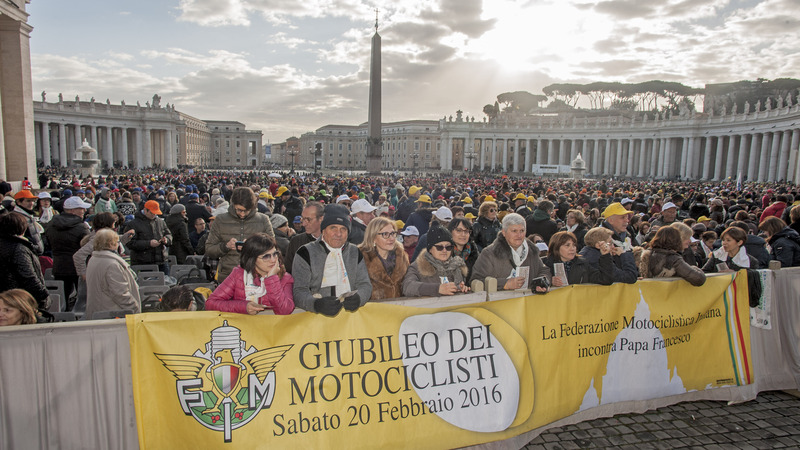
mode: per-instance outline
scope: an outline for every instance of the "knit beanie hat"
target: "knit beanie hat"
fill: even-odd
[[[324,230],[327,226],[335,224],[345,226],[349,234],[351,227],[350,211],[344,206],[340,204],[331,204],[325,206],[324,213],[321,225],[321,230]]]
[[[434,222],[430,227],[427,234],[427,243],[426,247],[429,252],[434,245],[446,242],[453,244],[452,236],[450,232],[445,228],[441,226],[438,222]]]
[[[279,228],[284,225],[288,222],[288,219],[284,216],[280,214],[275,214],[270,217],[270,219],[273,229]]]
[[[182,204],[177,204],[173,206],[170,209],[169,213],[172,214],[178,214],[186,210],[185,206]]]

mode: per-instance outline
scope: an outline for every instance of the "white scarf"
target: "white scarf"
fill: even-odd
[[[351,289],[348,275],[343,258],[343,248],[333,248],[322,239],[321,242],[328,248],[329,252],[325,262],[323,273],[322,282],[320,287],[325,287],[334,286],[335,290],[336,296],[340,296],[350,291]]]
[[[737,254],[732,258],[732,262],[740,267],[745,268],[750,268],[750,261],[748,255],[744,246],[742,246]],[[714,252],[714,256],[719,260],[724,262],[727,261],[728,255],[729,254],[721,247]]]
[[[54,210],[52,206],[49,207],[45,208],[43,208],[40,212],[39,223],[47,223],[51,221],[54,216]]]
[[[260,281],[260,286],[255,285],[255,278],[249,271],[243,270],[243,280],[245,289],[246,301],[258,303],[260,298],[266,294],[265,279],[268,277],[259,277]]]
[[[512,259],[515,266],[513,273],[518,275],[521,266],[525,260],[527,256],[529,250],[527,240],[525,240],[521,246],[517,250],[511,248]]]
[[[577,223],[570,227],[567,227],[567,231],[571,232],[575,233],[574,232],[577,228],[579,224]]]

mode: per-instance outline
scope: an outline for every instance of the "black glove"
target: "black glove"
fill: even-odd
[[[334,296],[330,296],[317,299],[314,302],[314,307],[316,312],[328,316],[334,316],[339,313],[342,307],[342,303]]]
[[[356,293],[351,296],[347,297],[343,300],[343,307],[348,311],[352,312],[357,310],[361,305],[361,300],[359,295],[360,294]]]

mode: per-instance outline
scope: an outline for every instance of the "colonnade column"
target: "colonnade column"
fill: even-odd
[[[725,136],[718,136],[717,139],[716,156],[716,160],[714,169],[713,180],[719,180],[722,178],[724,147],[724,140]]]
[[[650,173],[653,179],[660,177],[660,170],[663,166],[663,162],[659,166],[659,162],[663,160],[663,145],[661,145],[663,139],[653,138],[652,155],[650,163]]]
[[[770,133],[766,132],[762,134],[762,139],[760,151],[761,151],[761,156],[758,169],[758,181],[762,182],[767,180],[768,173],[769,155],[769,145]]]
[[[788,174],[789,180],[795,183],[800,179],[800,157],[798,145],[800,145],[800,130],[796,129],[792,131],[792,140],[790,148],[790,155],[789,170]]]
[[[712,137],[708,136],[710,137],[706,137],[703,165],[703,169],[701,177],[704,181],[710,179],[711,167],[712,145]]]
[[[113,153],[112,136],[112,127],[105,127],[105,145],[103,149],[103,158],[105,161],[105,167],[113,167],[114,163]]]
[[[733,178],[734,164],[736,159],[734,157],[736,154],[736,135],[730,135],[729,138],[727,156],[726,164],[725,173],[717,177],[717,180],[731,178]],[[737,155],[737,157],[741,158],[741,155]]]
[[[630,177],[634,176],[634,172],[636,163],[637,162],[636,158],[637,154],[636,147],[636,141],[633,139],[628,139],[628,150],[627,171],[625,175]]]
[[[523,172],[527,172],[530,171],[532,164],[532,155],[533,139],[526,139],[526,149],[524,165]]]
[[[42,133],[41,144],[42,156],[45,166],[50,165],[51,157],[51,150],[50,127],[48,122],[41,122]]]
[[[610,169],[611,163],[610,138],[606,138],[605,140],[604,153],[603,175],[610,175],[611,173]]]
[[[771,137],[772,143],[771,149],[769,153],[770,159],[767,179],[764,181],[776,181],[777,170],[778,162],[778,158],[780,153],[781,141],[781,132],[773,132]],[[788,161],[788,158],[785,160]]]
[[[128,145],[127,133],[127,129],[124,127],[120,129],[120,140],[121,148],[120,157],[122,162],[122,166],[125,167],[129,166]]]
[[[748,159],[748,135],[744,134],[740,136],[739,148],[738,161],[738,165],[735,176],[738,178],[739,173],[741,173],[743,177],[747,175]]]
[[[519,145],[519,141],[520,140],[516,139],[513,141],[514,145],[512,149],[513,153],[513,172],[519,172],[519,152],[520,150]]]
[[[747,176],[748,181],[755,181],[758,177],[758,157],[759,153],[758,150],[759,140],[757,134],[751,134],[751,141],[749,159],[748,169]]]
[[[503,139],[502,158],[502,167],[504,172],[508,172],[508,139]]]
[[[493,171],[495,170],[496,164],[497,145],[497,141],[496,139],[492,139],[491,159],[490,170]]]
[[[620,176],[622,171],[621,172],[622,158],[623,148],[621,139],[616,139],[616,156],[615,161],[616,161],[614,169],[614,176]]]
[[[790,149],[791,132],[789,130],[785,130],[782,135],[779,160],[781,162],[786,162],[786,165],[780,164],[775,164],[779,166],[776,178],[772,178],[772,181],[776,181],[780,180],[787,181],[788,163],[790,159],[789,151]]]
[[[672,151],[674,146],[677,139],[674,142],[672,138],[666,138],[665,145],[664,159],[663,166],[664,178],[668,178],[674,175],[673,168],[673,158]],[[683,176],[683,171],[680,166],[675,168],[675,172],[679,173]],[[686,141],[689,139],[685,138],[682,140]]]
[[[66,125],[63,123],[58,123],[58,154],[59,159],[63,161],[67,161],[67,138]],[[48,165],[52,165],[49,158],[46,163]]]
[[[638,170],[637,177],[642,178],[645,176],[647,157],[648,154],[647,149],[647,140],[643,137],[640,141],[639,165]]]

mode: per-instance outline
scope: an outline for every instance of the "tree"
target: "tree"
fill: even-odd
[[[506,107],[502,110],[510,112],[515,111],[525,114],[529,113],[533,109],[539,106],[539,103],[547,100],[547,96],[541,95],[535,95],[525,91],[516,91],[503,93],[497,96],[497,100],[502,103],[506,104]]]
[[[496,118],[498,113],[497,105],[488,104],[483,107],[483,111],[487,116],[490,120],[492,120]]]

